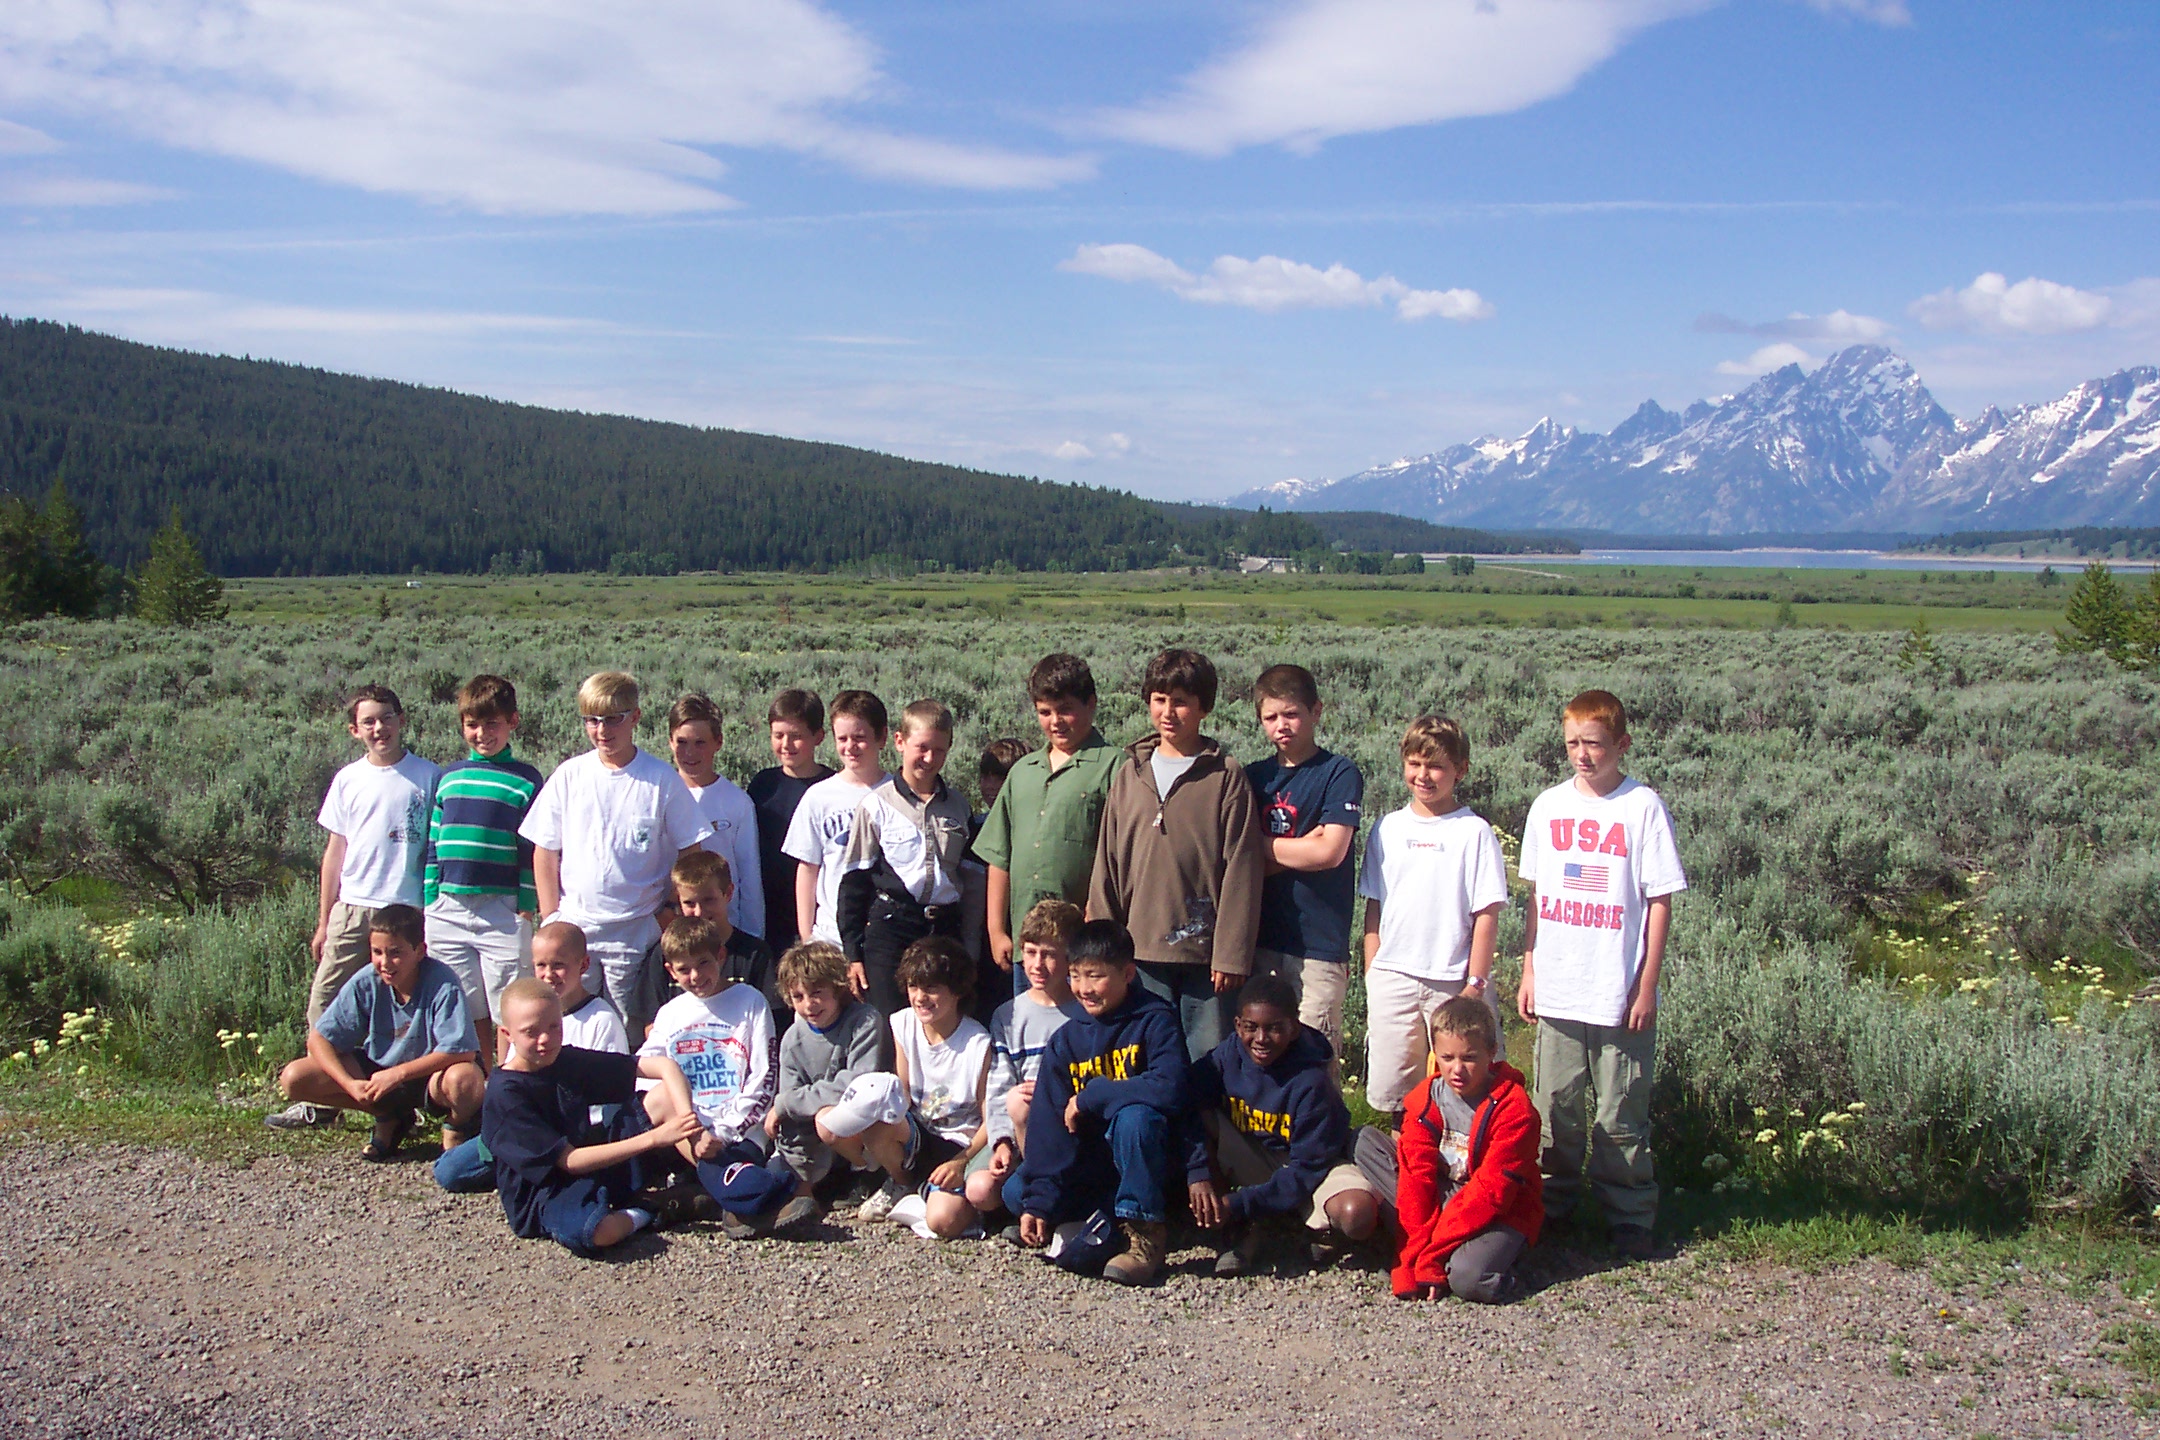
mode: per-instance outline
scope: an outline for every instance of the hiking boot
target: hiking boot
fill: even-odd
[[[1127,1249],[1104,1264],[1103,1277],[1121,1285],[1135,1286],[1153,1283],[1159,1274],[1165,1257],[1168,1227],[1160,1222],[1121,1221],[1120,1226],[1127,1243]]]
[[[861,1202],[857,1212],[857,1220],[867,1223],[878,1223],[888,1219],[895,1204],[911,1191],[897,1179],[888,1179],[877,1191]]]
[[[1613,1252],[1623,1260],[1631,1262],[1646,1261],[1654,1257],[1655,1247],[1652,1233],[1648,1228],[1634,1225],[1615,1225],[1609,1229],[1608,1241]]]
[[[722,1210],[720,1218],[723,1233],[731,1240],[752,1240],[762,1238],[771,1232],[777,1211],[771,1210],[742,1215],[732,1211]]]
[[[1237,1277],[1250,1273],[1258,1267],[1264,1242],[1262,1229],[1256,1225],[1248,1225],[1219,1251],[1213,1267],[1214,1275],[1221,1278]]]
[[[316,1105],[305,1101],[294,1103],[265,1117],[265,1125],[276,1130],[296,1130],[337,1126],[343,1123],[344,1111],[332,1107]]]
[[[802,1195],[789,1200],[779,1211],[773,1225],[774,1230],[785,1231],[815,1223],[824,1217],[824,1208],[812,1195]]]
[[[1020,1224],[1014,1223],[1003,1228],[999,1233],[999,1238],[1005,1242],[1016,1248],[1027,1248]]]
[[[654,1216],[654,1229],[676,1228],[686,1224],[718,1218],[718,1205],[697,1182],[685,1182],[638,1192],[632,1197],[637,1207],[650,1211]]]
[[[1308,1259],[1314,1270],[1326,1270],[1347,1259],[1353,1252],[1353,1244],[1332,1230],[1322,1237],[1310,1240],[1308,1246]]]

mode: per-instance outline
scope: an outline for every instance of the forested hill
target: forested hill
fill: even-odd
[[[81,511],[87,540],[109,564],[136,564],[175,504],[213,569],[228,575],[473,572],[518,555],[552,570],[601,570],[620,554],[669,555],[685,569],[827,570],[883,562],[968,569],[1123,569],[1201,558],[1226,548],[1282,553],[1323,543],[1310,519],[1156,504],[1121,491],[1064,485],[913,461],[849,447],[624,418],[547,410],[283,364],[214,357],[145,346],[39,320],[0,320],[0,492],[39,501],[59,475]]]

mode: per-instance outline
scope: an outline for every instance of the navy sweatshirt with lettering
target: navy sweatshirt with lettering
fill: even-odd
[[[1116,1180],[1100,1173],[1109,1163],[1105,1138],[1112,1117],[1129,1105],[1147,1105],[1169,1119],[1174,1145],[1186,1104],[1189,1061],[1177,1015],[1167,1002],[1145,990],[1135,979],[1124,1002],[1103,1015],[1076,1018],[1054,1033],[1045,1049],[1028,1118],[1025,1159],[1021,1175],[1024,1212],[1047,1217],[1064,1213],[1060,1201],[1083,1190],[1109,1193]],[[1082,1118],[1078,1135],[1065,1128],[1064,1111],[1077,1091]]]
[[[1346,1158],[1351,1137],[1350,1114],[1328,1070],[1333,1048],[1320,1032],[1306,1026],[1282,1058],[1263,1070],[1233,1035],[1193,1065],[1190,1078],[1191,1121],[1187,1131],[1187,1182],[1209,1177],[1204,1115],[1213,1111],[1278,1161],[1278,1167],[1268,1181],[1231,1192],[1224,1205],[1233,1220],[1300,1214],[1330,1170]]]

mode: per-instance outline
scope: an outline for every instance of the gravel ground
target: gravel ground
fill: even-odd
[[[1925,1273],[1866,1263],[1814,1275],[1687,1256],[1614,1272],[1550,1245],[1532,1254],[1533,1295],[1501,1311],[1395,1303],[1377,1274],[1340,1270],[1225,1282],[1204,1274],[1212,1253],[1188,1244],[1161,1288],[1137,1293],[1067,1276],[997,1241],[936,1245],[886,1225],[862,1235],[838,1221],[805,1241],[728,1242],[713,1228],[637,1238],[609,1262],[582,1263],[549,1243],[511,1240],[493,1198],[438,1195],[424,1165],[266,1159],[248,1166],[112,1146],[19,1143],[0,1172],[0,1264],[11,1276],[0,1311],[0,1436],[403,1436],[960,1435],[1428,1436],[1440,1433],[1917,1436],[2160,1435],[2160,1423],[2129,1405],[2137,1385],[2102,1352],[2105,1326],[2142,1311],[2012,1271],[1980,1295],[1945,1291]]]

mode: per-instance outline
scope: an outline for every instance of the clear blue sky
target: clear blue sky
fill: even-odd
[[[1602,430],[1649,396],[1674,406],[1867,337],[1899,348],[1954,413],[2049,398],[2081,379],[2160,357],[2160,6],[1901,0],[968,0],[912,7],[778,0],[12,0],[0,10],[0,309],[188,348],[267,356],[528,401],[786,433],[1168,497],[1212,497],[1290,476],[1331,477],[1489,432],[1519,433],[1544,414]]]

